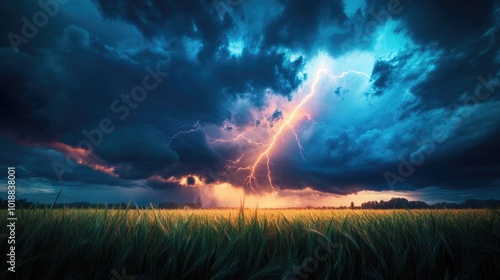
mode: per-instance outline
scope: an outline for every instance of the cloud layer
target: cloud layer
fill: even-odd
[[[267,1],[265,5],[258,1],[162,1],[139,3],[121,0],[95,1],[91,3],[58,3],[53,16],[37,3],[4,3],[4,36],[0,41],[1,73],[0,118],[1,166],[18,166],[19,175],[30,182],[28,187],[70,185],[84,191],[88,185],[127,189],[142,188],[166,191],[179,200],[192,194],[192,187],[227,183],[248,193],[268,193],[274,190],[300,190],[345,195],[365,191],[399,190],[412,191],[429,187],[453,191],[483,192],[484,188],[497,189],[500,182],[499,148],[500,34],[500,2],[492,0],[474,4],[443,0],[439,1]],[[26,37],[26,20],[37,28],[36,36]],[[47,24],[37,24],[35,13],[47,14]],[[26,40],[16,43],[17,53],[12,47],[14,38]],[[312,97],[301,103],[313,91]]]

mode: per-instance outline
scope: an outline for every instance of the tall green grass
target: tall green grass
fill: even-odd
[[[123,268],[137,279],[280,279],[287,275],[292,279],[301,279],[286,272],[301,266],[305,260],[314,258],[315,250],[328,257],[306,273],[303,269],[300,276],[315,279],[500,279],[500,213],[495,210],[398,210],[391,211],[331,210],[211,210],[99,209],[33,209],[17,210],[17,258],[16,273],[17,279],[113,279],[113,270],[121,273]],[[320,240],[338,245],[330,252],[320,246]],[[2,261],[0,278],[6,278],[13,273],[6,271],[6,261]],[[3,252],[7,252],[7,245],[4,241],[0,246]],[[0,226],[6,229],[6,219],[1,219]]]

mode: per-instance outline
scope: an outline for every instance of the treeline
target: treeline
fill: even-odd
[[[496,208],[500,208],[500,200],[494,199],[486,200],[468,199],[461,203],[452,203],[442,202],[430,205],[422,201],[409,201],[404,198],[393,198],[388,201],[372,201],[366,202],[361,204],[361,209],[465,209]]]
[[[65,203],[48,204],[40,203],[36,203],[30,202],[25,199],[16,200],[16,208],[18,209],[35,207],[46,208],[60,209],[65,208],[83,208],[100,209],[104,208],[111,209],[124,209],[133,207],[134,208],[138,207],[129,203],[104,204],[83,202]],[[195,203],[173,202],[163,202],[155,204],[151,203],[145,207],[140,207],[138,208],[170,209],[197,209],[202,208],[201,202]],[[0,209],[8,209],[8,201],[0,198]]]
[[[168,202],[162,202],[164,203],[160,203],[157,205],[153,205],[154,208],[163,209],[187,209],[185,208],[193,209],[197,209],[202,208],[202,204],[201,202],[195,203],[186,203]]]
[[[361,206],[356,206],[352,203],[350,207],[343,206],[339,207],[328,206],[318,207],[307,206],[306,209],[390,209],[470,209],[493,208],[500,208],[500,200],[494,199],[485,200],[469,199],[461,203],[452,203],[442,202],[430,205],[422,201],[409,201],[404,198],[393,198],[388,201],[370,201],[362,203]],[[176,202],[151,203],[146,206],[139,206],[128,203],[104,204],[83,202],[67,203],[45,204],[29,202],[25,199],[16,200],[16,209],[36,207],[61,209],[64,208],[82,208],[101,209],[106,208],[110,209],[141,208],[168,209],[199,209],[203,207],[201,202],[194,203]],[[8,201],[0,198],[0,209],[8,209]],[[296,207],[291,209],[304,209],[304,207]]]

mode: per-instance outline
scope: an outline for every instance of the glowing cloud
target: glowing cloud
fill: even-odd
[[[285,131],[289,131],[297,144],[301,156],[305,161],[304,152],[304,148],[295,129],[296,123],[304,117],[308,120],[312,120],[312,116],[303,107],[320,91],[319,84],[324,78],[332,80],[337,87],[337,81],[351,75],[358,75],[370,79],[370,75],[361,71],[353,70],[348,70],[336,75],[330,74],[326,68],[322,67],[315,73],[314,79],[305,85],[311,84],[310,89],[305,96],[296,95],[298,100],[288,104],[280,104],[276,101],[267,105],[267,110],[274,110],[273,116],[279,114],[279,117],[273,117],[267,118],[259,128],[253,127],[249,129],[245,129],[236,136],[229,139],[217,138],[206,136],[208,143],[213,145],[234,143],[243,141],[255,148],[245,150],[235,160],[229,160],[224,170],[234,170],[238,173],[248,172],[242,180],[242,184],[249,187],[252,190],[262,190],[262,186],[265,185],[271,189],[271,194],[276,195],[280,187],[273,184],[273,176],[271,166],[271,157],[272,153],[276,152],[278,146],[284,143]],[[174,139],[181,135],[201,130],[207,135],[205,128],[198,122],[178,132],[168,139],[166,145],[170,145]],[[258,174],[262,167],[265,171],[265,182],[261,182]],[[262,141],[263,135],[267,134],[266,140]],[[272,108],[274,106],[278,107],[280,111]],[[320,63],[324,65],[324,61],[320,59]],[[253,138],[260,138],[258,141]],[[272,97],[269,102],[273,102]]]
[[[321,78],[321,74],[324,74],[333,79],[336,84],[336,79],[344,78],[347,75],[352,73],[365,76],[370,79],[369,75],[365,73],[353,70],[351,70],[344,72],[339,75],[332,75],[327,72],[327,69],[324,68],[317,71],[315,78],[312,85],[310,93],[303,97],[300,102],[293,110],[285,121],[281,125],[278,130],[273,136],[266,150],[259,155],[253,165],[246,167],[238,168],[239,171],[244,170],[248,170],[251,172],[245,180],[245,183],[249,185],[253,190],[254,186],[259,189],[258,181],[256,177],[256,171],[261,161],[266,158],[267,175],[268,183],[271,188],[273,193],[275,193],[276,189],[273,184],[270,163],[270,154],[276,144],[276,140],[283,135],[284,129],[289,128],[295,136],[302,155],[302,145],[301,145],[297,135],[293,129],[293,123],[297,117],[299,109],[303,109],[303,107],[307,102],[311,98],[315,95],[317,85]]]
[[[60,152],[65,155],[67,159],[71,159],[80,165],[89,167],[97,171],[111,175],[117,177],[115,173],[115,169],[113,166],[109,166],[102,162],[97,156],[93,155],[91,151],[88,151],[82,148],[75,147],[59,142],[49,143],[49,147]]]

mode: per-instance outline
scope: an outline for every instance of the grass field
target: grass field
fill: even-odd
[[[152,210],[125,209],[121,210],[69,209],[26,209],[17,211],[16,244],[16,279],[278,279],[500,279],[500,212],[496,210],[255,210],[250,209],[220,210]],[[14,273],[6,271],[6,253],[8,248],[5,241],[0,244],[2,251],[2,279],[6,279]],[[7,220],[1,219],[0,226],[5,229]],[[6,217],[6,211],[2,211],[2,216]]]

